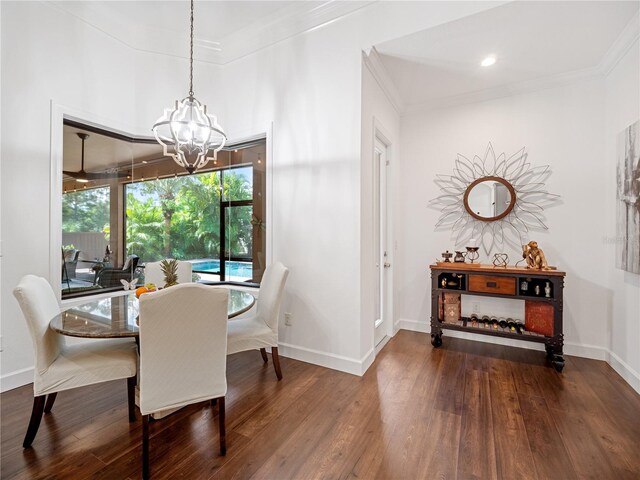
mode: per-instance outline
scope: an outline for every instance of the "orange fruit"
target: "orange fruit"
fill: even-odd
[[[138,298],[143,294],[149,292],[149,290],[147,287],[143,286],[139,287],[138,287],[135,292],[137,298]]]

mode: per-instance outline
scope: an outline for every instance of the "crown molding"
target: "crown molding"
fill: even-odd
[[[605,76],[609,74],[626,54],[640,38],[640,11],[634,15],[608,50],[604,56],[598,67]]]
[[[467,93],[435,99],[419,103],[406,105],[401,115],[413,114],[436,109],[480,102],[553,88],[591,79],[606,77],[640,38],[640,14],[636,14],[628,23],[596,66],[584,69],[547,76],[535,79]]]
[[[400,115],[404,112],[405,108],[404,102],[395,85],[391,79],[386,68],[383,63],[377,50],[373,46],[368,56],[366,52],[362,52],[363,63],[371,73],[383,92],[398,114]]]
[[[226,64],[290,38],[323,26],[336,21],[375,2],[371,0],[359,1],[347,1],[329,0],[316,7],[312,2],[298,2],[282,11],[275,12],[261,21],[259,26],[250,25],[222,39],[221,63]]]
[[[197,37],[197,27],[194,42],[194,60],[217,65],[224,65],[291,37],[298,35],[339,19],[373,3],[373,0],[343,2],[335,0],[328,0],[319,5],[315,2],[296,2],[238,30],[216,42]],[[140,24],[131,18],[114,14],[114,10],[99,2],[74,2],[50,0],[46,3],[103,33],[130,48],[137,51],[188,59],[188,39],[185,32],[184,38],[176,38],[176,32],[150,25]]]
[[[457,106],[485,101],[558,87],[569,84],[591,79],[602,76],[601,71],[598,67],[591,67],[586,69],[537,78],[537,79],[514,83],[483,90],[476,91],[430,100],[425,102],[407,105],[402,114],[405,115],[427,111],[435,109]]]

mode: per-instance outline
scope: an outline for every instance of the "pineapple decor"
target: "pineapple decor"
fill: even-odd
[[[164,279],[165,283],[164,288],[167,288],[178,284],[178,276],[177,274],[178,262],[176,259],[168,260],[166,259],[161,261],[161,269],[164,275]]]

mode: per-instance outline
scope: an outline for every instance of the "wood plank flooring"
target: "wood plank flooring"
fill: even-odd
[[[227,407],[227,457],[218,456],[217,410],[204,403],[191,406],[167,418],[151,423],[151,470],[153,479],[432,479],[640,479],[640,397],[606,363],[568,356],[562,375],[545,365],[544,353],[444,337],[441,349],[432,349],[428,335],[401,330],[386,346],[364,377],[360,378],[282,357],[283,380],[277,383],[272,364],[264,365],[258,351],[229,356]],[[31,385],[1,394],[1,479],[136,479],[141,477],[141,419],[132,425],[127,422],[126,381],[122,381],[60,393],[51,414],[45,415],[32,449],[21,449],[32,405]]]

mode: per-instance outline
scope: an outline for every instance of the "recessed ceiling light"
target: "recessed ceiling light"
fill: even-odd
[[[496,57],[492,55],[487,57],[481,62],[481,66],[485,67],[493,65],[496,61]]]

